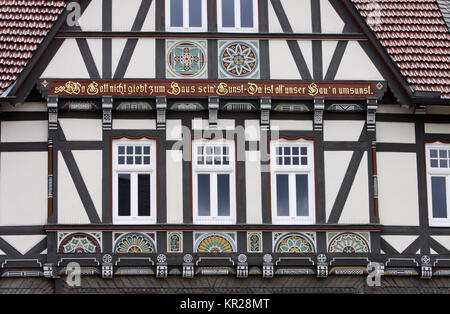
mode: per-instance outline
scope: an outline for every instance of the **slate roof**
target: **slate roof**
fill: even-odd
[[[437,0],[351,0],[357,9],[364,18],[412,88],[416,91],[437,91],[442,92],[441,98],[450,98],[450,33],[439,6]]]
[[[31,0],[0,0],[0,95],[13,83],[14,83],[37,49],[39,45],[43,40],[66,5],[65,1]]]

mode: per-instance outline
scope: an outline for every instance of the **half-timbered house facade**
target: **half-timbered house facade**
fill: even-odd
[[[329,291],[362,292],[370,270],[382,275],[382,284],[389,285],[393,276],[406,276],[409,285],[450,274],[450,34],[438,1],[300,0],[95,0],[63,1],[0,0],[0,285],[16,276],[35,283],[35,291],[100,291],[174,291],[203,291],[258,292]],[[81,287],[70,288],[64,280],[75,262],[81,266]],[[120,276],[145,279],[135,286],[120,280]],[[227,280],[211,283],[208,276],[226,276]],[[114,289],[99,288],[106,279]]]

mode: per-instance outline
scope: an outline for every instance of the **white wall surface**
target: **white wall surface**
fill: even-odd
[[[59,122],[63,131],[67,141],[102,141],[102,136],[103,132],[102,127],[102,119],[65,119],[59,119]]]
[[[17,225],[42,225],[47,223],[47,198],[48,194],[47,187],[47,168],[48,161],[47,152],[4,152],[0,154],[1,163],[0,174],[0,225],[4,226]]]
[[[1,142],[48,142],[48,121],[1,121]]]
[[[182,151],[176,150],[167,150],[166,153],[166,168],[167,174],[166,178],[167,194],[167,223],[179,224],[183,223],[183,190]]]
[[[418,187],[417,182],[417,172],[416,153],[377,152],[377,159],[378,186],[379,204],[379,215],[381,224],[390,225],[410,225],[415,226],[419,225]]]

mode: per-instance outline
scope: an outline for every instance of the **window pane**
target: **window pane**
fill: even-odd
[[[296,176],[296,196],[297,216],[308,216],[308,175],[304,174],[299,174],[297,175]]]
[[[142,147],[140,146],[135,146],[135,154],[141,154],[142,152]]]
[[[445,177],[431,177],[432,202],[432,206],[433,218],[447,218],[447,213],[446,186]]]
[[[119,174],[118,177],[118,215],[121,216],[130,216],[130,174]]]
[[[189,26],[192,27],[201,27],[201,14],[202,16],[201,0],[190,0],[189,3]]]
[[[218,216],[230,216],[230,178],[229,174],[219,174],[217,175],[218,185]]]
[[[198,215],[201,216],[210,216],[210,175],[208,174],[198,174]]]
[[[436,159],[432,159],[430,160],[431,162],[431,167],[438,167],[438,160]]]
[[[235,19],[234,4],[234,0],[222,0],[222,26],[225,27],[234,27],[235,25],[234,21]]]
[[[170,0],[170,26],[175,27],[182,27],[183,25],[183,9],[182,11],[183,4],[183,0]]]
[[[289,176],[286,174],[277,174],[276,177],[277,200],[277,215],[280,216],[289,216]]]
[[[241,27],[252,27],[254,26],[253,19],[253,0],[240,0],[241,6],[240,8],[241,10]]]
[[[150,183],[150,174],[138,174],[138,216],[150,216],[150,200],[151,196]]]
[[[125,147],[123,146],[119,146],[118,149],[119,154],[124,154],[125,152]]]

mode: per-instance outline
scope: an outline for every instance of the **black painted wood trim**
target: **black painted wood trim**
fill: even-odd
[[[93,57],[89,46],[86,38],[77,38],[76,41],[82,57],[87,70],[91,79],[100,79],[100,75]]]
[[[130,62],[139,39],[128,39],[123,50],[117,67],[114,74],[113,79],[123,79],[127,69]],[[141,31],[142,27],[147,16],[152,2],[152,0],[142,0],[141,4],[134,22],[132,26],[132,31]]]
[[[60,149],[60,151],[68,169],[71,176],[74,184],[77,190],[86,213],[91,223],[99,223],[101,222],[96,209],[86,185],[83,179],[80,171],[73,155],[72,151],[67,149]],[[60,133],[59,132],[61,138],[63,143],[66,139],[64,133],[59,125]]]
[[[27,252],[26,252],[25,256],[36,255],[37,255],[44,251],[47,247],[47,238],[45,237],[40,241],[33,247]]]
[[[341,184],[341,186],[337,195],[332,209],[327,223],[338,223],[339,219],[341,215],[350,192],[356,175],[362,160],[365,150],[358,150],[353,152],[352,156],[345,175]],[[365,126],[362,131],[358,141],[361,142],[366,140]]]
[[[391,255],[400,255],[400,252],[399,252],[393,247],[384,239],[380,237],[380,249],[384,251],[386,254]]]
[[[312,77],[298,43],[296,40],[287,40],[287,43],[298,69],[301,76],[303,80],[312,80]],[[293,31],[280,0],[271,0],[272,5],[275,12],[282,28],[283,32],[288,33],[292,33]]]
[[[37,151],[40,152],[47,151],[48,149],[48,143],[46,142],[12,142],[8,143],[0,143],[0,152],[33,152]]]

